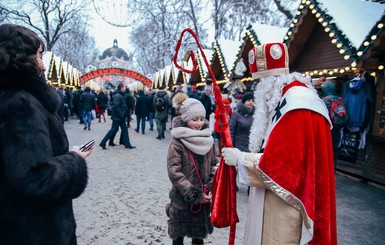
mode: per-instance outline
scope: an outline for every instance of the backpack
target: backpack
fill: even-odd
[[[346,107],[341,98],[335,99],[330,99],[330,98],[326,96],[325,99],[329,101],[330,101],[330,107],[329,114],[333,127],[340,128],[344,127],[347,123],[348,119],[348,115],[347,112]]]
[[[158,95],[155,100],[155,106],[157,111],[162,111],[166,109],[166,103],[164,97],[163,99],[164,94],[162,97],[158,97]]]

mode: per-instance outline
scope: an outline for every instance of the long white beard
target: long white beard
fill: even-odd
[[[250,151],[256,153],[260,152],[262,145],[262,143],[266,136],[266,132],[269,125],[269,116],[272,111],[276,108],[282,96],[282,91],[285,86],[296,80],[304,84],[309,88],[313,90],[314,89],[311,83],[311,78],[308,76],[305,77],[298,73],[295,72],[288,75],[272,76],[264,78],[261,78],[254,92],[255,108],[253,118],[253,123],[251,129],[250,128],[249,146]]]

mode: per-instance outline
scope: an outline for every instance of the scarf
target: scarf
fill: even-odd
[[[171,136],[176,139],[179,139],[183,144],[185,146],[194,153],[200,155],[204,155],[208,153],[212,147],[214,142],[211,131],[207,128],[199,131],[198,130],[194,130],[187,127],[176,127],[178,128],[173,128],[171,131]]]

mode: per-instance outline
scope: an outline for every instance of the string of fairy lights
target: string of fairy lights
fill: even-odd
[[[296,14],[296,16],[293,20],[284,39],[284,43],[289,43],[298,26],[297,24],[306,11],[310,11],[315,16],[319,23],[323,26],[324,30],[328,34],[331,39],[331,43],[339,50],[338,52],[342,55],[344,60],[353,60],[350,66],[342,68],[327,69],[304,72],[306,74],[311,76],[316,75],[333,75],[337,73],[341,74],[355,69],[359,60],[363,57],[363,55],[376,40],[379,34],[383,31],[384,25],[384,17],[374,26],[367,37],[358,49],[355,48],[341,31],[337,27],[333,22],[333,18],[326,13],[321,7],[317,0],[303,0],[300,5]],[[385,66],[379,65],[377,70],[383,70]]]
[[[63,86],[63,85],[70,88],[73,88],[80,85],[79,72],[78,70],[69,63],[61,59],[61,58],[50,53],[45,55],[51,55],[49,63],[48,72],[46,72],[46,75],[47,83],[51,85],[59,86]]]

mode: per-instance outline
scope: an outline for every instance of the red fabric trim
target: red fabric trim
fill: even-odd
[[[323,116],[315,112],[308,110],[298,109],[285,114],[272,131],[269,137],[262,157],[259,164],[260,169],[266,173],[270,178],[303,202],[308,215],[314,222],[314,235],[310,244],[336,244],[336,212],[335,189],[335,183],[330,126]]]
[[[282,95],[283,95],[291,88],[295,86],[298,86],[307,87],[306,85],[298,81],[293,81],[293,82],[283,88]]]

